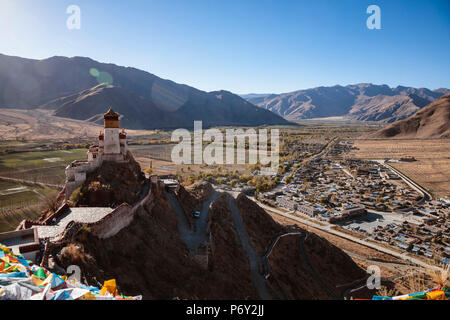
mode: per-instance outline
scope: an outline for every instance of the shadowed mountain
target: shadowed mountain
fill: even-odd
[[[99,114],[111,106],[118,110],[124,117],[124,125],[131,129],[147,129],[167,127],[192,126],[192,120],[203,120],[205,126],[220,125],[270,125],[289,124],[286,120],[266,110],[262,110],[236,95],[225,91],[207,93],[188,86],[162,79],[150,73],[133,68],[101,63],[88,58],[80,57],[69,58],[63,57],[54,57],[42,60],[34,60],[8,56],[0,54],[0,107],[28,109],[43,108],[55,110],[55,115],[75,119],[97,121]]]
[[[447,94],[425,107],[406,119],[395,122],[380,130],[372,134],[370,137],[379,138],[450,138],[450,94]]]
[[[450,91],[444,88],[432,91],[425,88],[415,88],[399,86],[391,89],[388,85],[357,84],[345,86],[321,87],[276,95],[243,95],[248,101],[278,114],[289,120],[334,117],[341,117],[354,120],[391,122],[405,118],[416,112],[431,102]]]
[[[160,109],[152,102],[143,98],[132,94],[125,89],[109,85],[99,85],[92,88],[63,98],[59,98],[41,106],[41,108],[51,109],[55,109],[54,115],[56,116],[80,120],[87,120],[99,124],[103,124],[103,115],[105,112],[105,106],[115,106],[116,111],[122,115],[121,120],[123,127],[136,129],[161,128],[180,126],[186,123],[185,119],[176,112],[171,112]],[[154,119],[158,121],[151,121]]]

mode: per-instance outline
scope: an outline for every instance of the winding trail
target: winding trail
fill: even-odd
[[[210,198],[203,203],[201,213],[200,211],[200,216],[196,221],[196,231],[191,230],[191,228],[185,212],[179,201],[178,197],[174,193],[170,192],[166,192],[166,195],[177,217],[177,222],[179,234],[181,238],[185,243],[190,251],[191,255],[195,254],[198,247],[201,243],[207,240],[206,230],[207,228],[207,220],[211,205],[214,200],[218,197],[219,193],[215,192]]]
[[[266,285],[264,276],[260,274],[259,270],[260,262],[260,258],[252,246],[243,221],[234,197],[230,195],[229,200],[229,209],[230,209],[239,240],[243,248],[249,259],[251,275],[254,284],[256,288],[261,299],[266,300],[272,300],[272,297]]]
[[[290,232],[288,233],[282,234],[275,237],[272,241],[262,258],[262,260],[264,271],[264,279],[268,279],[270,275],[270,266],[268,262],[268,258],[272,252],[274,248],[278,242],[280,238],[291,235],[300,235],[304,233],[300,232]]]
[[[189,222],[183,208],[180,203],[178,198],[173,192],[166,192],[166,195],[177,217],[179,235],[190,250],[191,255],[195,254],[198,245],[207,240],[206,230],[207,228],[207,220],[211,205],[221,193],[216,191],[210,198],[203,203],[199,218],[195,222],[195,231],[191,230]],[[271,300],[272,298],[266,285],[264,277],[259,273],[260,258],[254,249],[251,245],[246,229],[234,197],[229,193],[229,207],[234,223],[240,244],[241,244],[249,260],[252,280],[261,299],[266,300]]]
[[[304,241],[307,238],[308,234],[304,232],[290,232],[279,235],[273,239],[266,252],[263,258],[264,275],[266,280],[270,275],[270,266],[268,262],[268,258],[276,245],[280,239],[284,237],[293,235],[294,236],[298,236],[298,244],[300,257],[304,261],[309,272],[313,277],[329,295],[335,299],[339,299],[329,288],[316,271],[312,265],[309,259],[306,254],[304,246]]]
[[[329,288],[328,286],[322,279],[316,271],[312,265],[309,259],[306,254],[306,252],[304,248],[304,239],[305,241],[308,235],[306,232],[305,237],[299,237],[298,243],[300,255],[303,258],[310,273],[316,280],[327,293],[334,299],[339,299]]]

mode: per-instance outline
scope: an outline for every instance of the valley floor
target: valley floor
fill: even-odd
[[[0,108],[0,134],[3,140],[9,140],[20,139],[33,140],[85,138],[89,138],[96,137],[103,126],[96,125],[91,122],[70,119],[53,116],[52,111],[37,109],[33,110],[15,109],[10,109]],[[145,135],[154,132],[147,130],[127,130],[128,135]]]
[[[444,197],[450,195],[450,139],[404,139],[400,140],[390,139],[382,139],[378,140],[355,140],[354,145],[360,150],[353,150],[348,156],[363,159],[397,159],[410,156],[414,157],[418,161],[408,162],[392,162],[391,165],[423,187],[427,189],[436,197]]]

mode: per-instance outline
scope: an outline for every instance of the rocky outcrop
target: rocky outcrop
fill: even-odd
[[[77,206],[102,207],[117,206],[123,203],[134,204],[145,192],[145,177],[139,165],[134,159],[130,152],[127,154],[127,162],[121,162],[104,161],[102,165],[87,175],[86,179],[80,187],[74,191],[71,197],[72,205]]]

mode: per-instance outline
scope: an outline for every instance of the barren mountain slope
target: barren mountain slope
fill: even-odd
[[[276,223],[267,213],[242,194],[237,198],[237,211],[230,208],[230,201],[234,201],[230,195],[223,193],[213,202],[209,213],[207,233],[210,234],[211,244],[208,267],[206,271],[192,258],[184,241],[179,237],[177,217],[163,190],[153,185],[155,196],[155,206],[149,211],[145,209],[139,211],[130,225],[121,230],[118,234],[102,240],[98,238],[86,228],[82,229],[63,250],[64,253],[58,261],[63,268],[74,263],[79,264],[89,283],[93,284],[111,278],[116,278],[121,291],[128,295],[143,294],[145,299],[172,299],[177,297],[183,299],[259,299],[261,284],[265,286],[271,298],[278,299],[286,298],[291,299],[342,298],[344,288],[330,289],[337,284],[351,282],[364,276],[365,272],[356,266],[346,254],[323,239],[311,235],[300,227],[294,230],[302,235],[284,238],[294,240],[293,246],[286,246],[283,239],[275,246],[268,260],[270,268],[269,280],[264,280],[264,265],[254,265],[249,255],[249,243],[261,261],[261,257],[277,234],[294,231]],[[199,183],[198,187],[190,188],[182,192],[192,192],[192,197],[199,199],[198,195],[209,189]],[[302,239],[307,259],[294,242]],[[260,273],[259,277],[264,283],[255,282],[255,272]],[[244,229],[250,240],[242,238]],[[241,215],[242,219],[236,219],[235,214]],[[325,288],[322,281],[328,283]],[[314,276],[317,271],[321,276]]]
[[[417,112],[406,119],[395,122],[380,130],[370,135],[370,137],[377,138],[448,138],[450,137],[450,95],[445,95]]]
[[[35,60],[9,56],[0,54],[0,108],[15,108],[30,109],[43,108],[55,110],[57,115],[68,118],[94,121],[98,121],[99,110],[107,110],[109,106],[121,111],[124,118],[124,124],[130,129],[148,129],[168,127],[193,127],[193,120],[203,120],[205,126],[228,125],[254,125],[289,124],[283,118],[267,110],[262,110],[236,95],[223,91],[209,93],[184,85],[160,78],[152,74],[138,69],[97,62],[89,58],[81,57],[53,57],[42,60]],[[98,84],[106,84],[114,87],[99,88]]]

